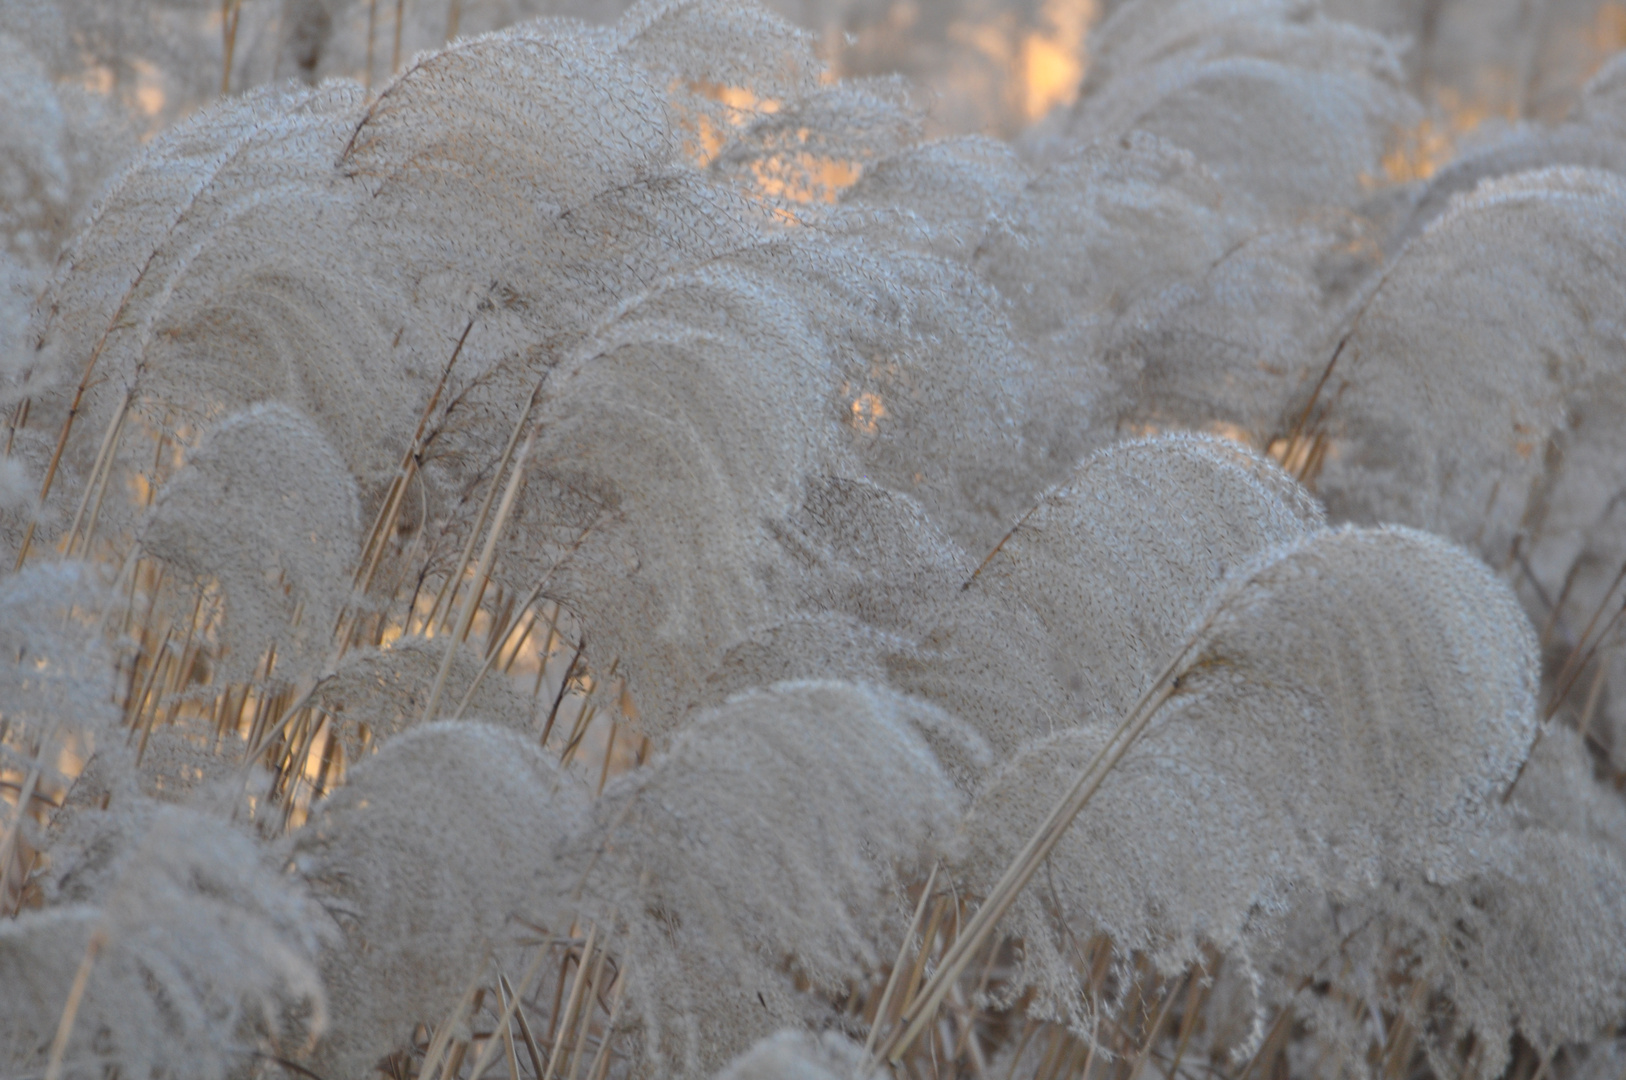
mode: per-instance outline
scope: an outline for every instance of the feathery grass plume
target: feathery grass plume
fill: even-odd
[[[771,220],[765,208],[696,172],[683,159],[664,89],[651,74],[615,52],[610,37],[578,26],[545,23],[473,40],[419,59],[368,106],[354,84],[258,93],[205,114],[158,138],[109,195],[96,221],[68,259],[35,331],[48,353],[29,375],[31,396],[54,389],[23,433],[24,455],[44,472],[76,385],[92,370],[57,489],[83,486],[93,447],[126,396],[154,428],[207,427],[219,415],[271,396],[290,401],[316,420],[369,492],[395,473],[405,437],[451,354],[467,353],[445,399],[461,408],[422,475],[457,497],[479,480],[512,420],[513,402],[535,383],[538,363],[556,358],[618,304],[676,267],[755,240]],[[662,55],[652,39],[630,53],[655,61]]]
[[[739,696],[694,718],[661,758],[612,782],[593,809],[591,826],[555,853],[565,867],[581,867],[583,912],[602,925],[628,984],[626,1007],[641,1041],[641,1071],[655,1076],[706,1077],[775,1029],[834,1017],[815,995],[842,995],[893,955],[909,917],[900,892],[948,849],[962,801],[927,743],[917,717],[931,715],[939,732],[959,727],[949,718],[887,690],[816,680],[783,684]],[[552,872],[547,888],[567,888],[572,875]],[[960,727],[959,737],[973,747],[977,738]],[[567,896],[553,903],[569,912]]]
[[[0,250],[38,272],[49,266],[73,208],[74,179],[70,163],[68,121],[43,65],[20,40],[0,33],[0,89],[9,105],[0,122],[0,191],[5,199],[0,205]]]
[[[1518,125],[1487,141],[1465,149],[1426,181],[1400,225],[1385,242],[1387,252],[1396,253],[1448,210],[1453,199],[1468,194],[1487,180],[1558,166],[1603,170],[1626,175],[1626,130],[1614,130],[1594,117],[1591,122],[1580,121],[1554,125]]]
[[[854,1080],[862,1066],[862,1048],[838,1033],[829,1031],[816,1035],[804,1030],[786,1029],[760,1040],[717,1075],[717,1080]]]
[[[1058,728],[1110,725],[1124,714],[1172,653],[1225,578],[1266,550],[1298,540],[1317,528],[1323,519],[1315,502],[1272,463],[1232,443],[1205,436],[1171,435],[1119,444],[1087,458],[1063,486],[1047,494],[987,559],[964,594],[966,606],[949,614],[944,629],[924,644],[946,650],[944,657],[899,682],[973,724],[1004,755]],[[970,676],[967,668],[983,643],[1018,634],[1011,675]],[[1034,701],[1034,711],[1012,711],[1002,702],[1006,691]]]
[[[1011,324],[1037,355],[1032,426],[1078,431],[1070,462],[1099,442],[1122,408],[1121,396],[1131,388],[1116,387],[1103,352],[1111,322],[1143,298],[1159,295],[1178,283],[1198,281],[1251,233],[1253,227],[1232,213],[1215,178],[1189,153],[1156,136],[1136,132],[1127,138],[1075,147],[1034,177],[1019,196],[992,217],[976,246],[973,265],[1011,304]]]
[[[38,279],[23,263],[6,251],[0,250],[0,387],[10,386],[15,373],[26,361],[26,345],[29,310],[37,293]],[[16,509],[30,494],[24,486],[22,464],[9,456],[2,456],[0,467],[0,510]]]
[[[210,431],[162,491],[141,536],[141,550],[164,561],[200,589],[216,583],[224,594],[225,614],[218,627],[221,668],[233,682],[248,678],[266,650],[275,645],[285,672],[322,664],[348,591],[345,586],[359,547],[360,522],[354,479],[311,421],[285,405],[267,403],[232,415]]]
[[[1478,547],[1493,565],[1506,565],[1518,554],[1534,560],[1548,603],[1564,590],[1564,576],[1590,539],[1584,534],[1594,524],[1608,529],[1607,493],[1626,487],[1612,452],[1608,404],[1620,398],[1626,339],[1618,322],[1600,318],[1623,288],[1626,236],[1620,225],[1626,205],[1626,180],[1610,172],[1557,168],[1492,180],[1462,197],[1405,248],[1358,317],[1316,403],[1315,427],[1331,445],[1316,485],[1334,517],[1362,521],[1392,520],[1434,530]],[[1557,500],[1549,551],[1543,504],[1544,494]],[[1579,474],[1569,482],[1563,458],[1573,445]],[[1583,604],[1604,600],[1589,588]],[[1619,563],[1600,569],[1606,579]]]
[[[1018,338],[999,294],[961,264],[869,240],[860,234],[829,242],[795,233],[792,242],[759,246],[732,257],[733,264],[783,283],[831,368],[826,419],[835,421],[869,479],[916,498],[955,541],[974,549],[993,543],[1035,495],[1064,473],[1080,453],[1079,418],[1088,411],[1091,387],[1053,385]]]
[[[1561,1048],[1595,1041],[1626,1013],[1626,886],[1626,810],[1616,793],[1595,780],[1591,758],[1577,734],[1557,727],[1536,744],[1507,811],[1467,854],[1478,863],[1461,880],[1437,885],[1413,880],[1390,881],[1336,909],[1309,911],[1279,953],[1289,974],[1326,974],[1363,1008],[1381,1008],[1417,1032],[1422,1056],[1436,1075],[1502,1076],[1508,1067],[1510,1042],[1516,1032],[1545,1060]],[[1293,1005],[1314,1019],[1327,1054],[1361,1056],[1371,1033],[1349,1022],[1348,1005],[1300,988]]]
[[[1536,681],[1534,637],[1512,593],[1469,553],[1430,535],[1393,527],[1308,531],[1234,572],[1162,658],[1181,656],[1167,703],[1052,851],[1050,871],[1019,900],[1011,931],[1025,940],[1025,980],[1039,991],[1043,1014],[1078,1020],[1077,974],[1069,943],[1104,932],[1122,955],[1141,953],[1166,973],[1199,961],[1201,945],[1214,945],[1247,965],[1255,937],[1270,934],[1292,907],[1322,894],[1356,899],[1382,881],[1458,882],[1479,864],[1467,849],[1480,842],[1534,734]],[[1024,750],[985,787],[968,817],[967,884],[984,889],[1106,739],[1103,725],[1074,727]]]
[[[0,207],[0,247],[8,247],[38,272],[48,271],[60,245],[81,223],[81,217],[106,176],[136,149],[134,127],[145,122],[111,86],[112,72],[87,62],[63,15],[64,4],[8,0],[0,8],[0,80],[11,106],[0,126],[0,184],[7,204]]]
[[[109,596],[100,568],[89,563],[59,562],[0,577],[0,777],[5,777],[8,798],[0,803],[0,916],[20,905],[41,841],[37,827],[48,811],[63,802],[82,763],[118,740],[113,734],[120,716],[115,701],[117,675],[111,646],[103,632],[102,617]]]
[[[0,921],[0,1066],[19,1075],[45,1073],[65,1005],[73,1011],[62,1063],[64,1077],[101,1077],[110,1067],[128,1075],[207,1079],[246,1072],[247,1060],[267,1044],[289,1057],[299,1053],[298,1045],[277,1047],[277,1040],[296,1019],[319,1031],[326,1019],[322,986],[312,961],[318,943],[307,900],[293,883],[266,866],[255,843],[218,819],[176,806],[153,809],[148,825],[120,855],[116,879],[98,906],[71,904]],[[89,975],[69,1002],[78,976]]]
[[[1101,315],[1122,310],[1139,297],[1178,280],[1196,278],[1246,234],[1245,224],[1230,217],[1217,180],[1188,152],[1161,138],[1135,133],[1122,140],[1077,146],[1032,179],[1023,194],[994,220],[978,246],[976,267],[1016,308],[1016,324],[1030,337],[1058,339],[1058,347],[1080,337],[1076,328]]]
[[[434,490],[465,500],[471,487],[482,486],[540,373],[566,362],[598,325],[666,277],[784,230],[767,208],[731,185],[705,176],[684,156],[684,94],[669,85],[670,67],[700,62],[682,29],[707,10],[727,22],[730,4],[632,15],[614,31],[546,20],[468,40],[420,57],[369,106],[351,134],[338,168],[369,192],[363,233],[372,274],[415,308],[400,347],[441,367],[459,334],[470,328],[445,398],[452,403],[433,429],[423,474]],[[740,43],[735,63],[748,62],[748,43]],[[729,52],[713,41],[718,64]]]
[[[1583,86],[1581,96],[1570,119],[1595,128],[1617,139],[1626,133],[1626,51],[1617,53],[1598,67]]]
[[[278,90],[253,94],[195,117],[156,138],[107,192],[89,226],[64,255],[32,327],[37,356],[7,391],[7,399],[29,398],[28,423],[17,430],[15,452],[45,476],[67,432],[38,543],[48,543],[67,525],[74,501],[93,482],[111,476],[102,517],[113,535],[126,531],[138,507],[120,497],[135,471],[150,467],[153,451],[117,423],[126,406],[154,433],[195,433],[258,401],[279,396],[313,417],[361,475],[395,466],[395,460],[373,435],[345,437],[403,380],[366,379],[362,362],[387,352],[392,328],[379,324],[383,299],[351,273],[349,256],[333,243],[306,277],[295,271],[296,254],[343,230],[343,200],[325,185],[326,168],[342,146],[360,90],[336,84],[320,90]],[[113,437],[107,461],[98,450],[111,431]],[[13,558],[20,539],[8,522]],[[299,223],[325,220],[323,229]]]
[[[1032,178],[1028,169],[1009,144],[981,135],[936,140],[901,150],[866,169],[855,184],[841,195],[844,206],[870,212],[869,233],[888,232],[899,240],[943,257],[969,263],[974,257],[990,219],[1016,203]]]
[[[1566,387],[1561,403],[1563,422],[1543,447],[1545,469],[1527,492],[1518,537],[1521,577],[1515,580],[1533,618],[1539,620],[1553,665],[1549,711],[1563,714],[1583,731],[1597,733],[1593,743],[1611,760],[1618,761],[1626,747],[1626,696],[1626,658],[1621,651],[1616,613],[1621,569],[1626,563],[1626,436],[1617,420],[1626,410],[1626,380],[1619,365]],[[1626,336],[1616,327],[1616,366],[1626,352]]]
[[[1470,1065],[1480,1078],[1501,1075],[1508,1065],[1508,1047],[1516,1031],[1545,1059],[1564,1046],[1604,1037],[1626,1012],[1626,911],[1620,899],[1626,892],[1626,869],[1619,852],[1564,834],[1533,827],[1519,833],[1501,865],[1466,880],[1435,889],[1415,881],[1393,898],[1386,897],[1387,933],[1377,948],[1421,957],[1412,977],[1447,998],[1455,1033],[1472,1033],[1481,1058]],[[1437,1075],[1455,1066],[1461,1076],[1461,1055],[1448,1045],[1430,1046]],[[1420,1031],[1430,1032],[1416,1006],[1407,1019]],[[1383,1004],[1405,1016],[1402,1003],[1392,998]]]
[[[995,298],[963,270],[931,257],[875,250],[858,237],[831,240],[791,233],[672,277],[622,309],[574,359],[552,372],[541,406],[531,485],[513,534],[548,540],[505,555],[510,567],[540,578],[565,547],[592,533],[561,569],[549,592],[582,618],[593,655],[620,658],[653,735],[670,727],[728,648],[797,611],[821,610],[795,596],[798,576],[769,531],[803,501],[809,478],[868,473],[914,493],[940,520],[990,542],[1055,466],[1042,455],[1035,464],[1017,426],[1022,410],[1014,392],[1024,357],[1002,330]]]
[[[349,763],[360,762],[370,748],[376,748],[419,724],[447,648],[445,639],[412,636],[399,639],[386,649],[355,649],[346,655],[334,673],[320,682],[311,699],[328,714]],[[522,732],[533,725],[536,703],[513,688],[508,679],[490,674],[481,680],[465,711],[470,716]],[[474,684],[485,661],[475,648],[466,644],[456,650],[446,684],[452,692],[444,712],[450,714],[465,691]]]
[[[708,675],[701,697],[691,706],[714,706],[739,693],[776,682],[824,678],[850,682],[886,684],[888,656],[909,653],[917,644],[911,639],[876,628],[851,615],[835,611],[824,611],[812,614],[797,614],[752,630],[749,637],[728,649],[717,668]]]
[[[766,526],[794,507],[804,477],[825,472],[843,459],[835,425],[827,420],[829,375],[819,370],[823,352],[798,321],[794,296],[719,263],[644,297],[550,377],[529,472],[529,492],[512,535],[526,538],[505,558],[534,580],[558,565],[549,593],[581,619],[589,648],[602,666],[617,656],[652,738],[669,730],[727,648],[785,612],[770,588],[778,557]],[[566,559],[568,544],[587,537]]]
[[[1244,5],[1221,5],[1209,0],[1132,0],[1101,28],[1086,89],[1068,122],[1067,137],[1078,142],[1118,138],[1139,128],[1190,150],[1219,179],[1231,201],[1262,217],[1292,221],[1319,208],[1354,206],[1383,174],[1383,158],[1395,133],[1416,127],[1423,112],[1406,90],[1396,46],[1378,34],[1325,17],[1314,3],[1265,0]]]
[[[35,768],[41,771],[32,781],[54,791],[72,777],[61,773],[65,755],[86,758],[119,720],[114,654],[102,632],[101,617],[109,597],[98,566],[67,561],[36,566],[0,578],[0,736],[0,769],[20,771],[22,783]],[[19,806],[6,815],[23,815],[26,808]]]
[[[400,735],[354,767],[345,786],[321,803],[308,826],[290,838],[292,863],[344,935],[341,943],[323,952],[321,966],[333,1021],[329,1035],[317,1046],[312,1068],[323,1076],[367,1076],[380,1059],[408,1041],[417,1022],[438,1023],[515,931],[508,918],[526,906],[534,887],[533,874],[550,874],[547,847],[576,832],[584,801],[572,782],[557,772],[534,741],[486,723],[446,721],[427,724]]]
[[[797,511],[773,525],[774,539],[793,568],[780,585],[796,615],[759,629],[730,652],[708,681],[709,701],[726,689],[743,689],[779,678],[847,677],[860,681],[882,681],[923,697],[978,726],[982,735],[1004,751],[1009,741],[1001,716],[1053,717],[1060,691],[1031,661],[1048,650],[1048,634],[1032,613],[963,587],[977,568],[915,500],[865,480],[826,476],[809,482]],[[942,759],[965,791],[975,790],[981,770],[939,750]]]
[[[1279,431],[1289,402],[1303,397],[1322,373],[1351,296],[1380,265],[1383,251],[1356,218],[1337,226],[1319,223],[1260,233],[1239,242],[1197,278],[1176,282],[1133,305],[1104,334],[1104,349],[1120,394],[1119,424],[1218,429],[1242,433],[1252,446],[1263,449]]]
[[[786,585],[800,611],[811,613],[832,612],[848,615],[882,631],[912,636],[932,630],[944,605],[954,601],[975,566],[963,550],[944,534],[938,522],[914,499],[867,480],[828,476],[808,480],[799,507],[773,526],[775,540],[799,571]]]

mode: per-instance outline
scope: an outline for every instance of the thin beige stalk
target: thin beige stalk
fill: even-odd
[[[549,568],[520,606],[520,610],[528,610],[540,597],[557,572],[580,547],[586,540],[602,518],[602,514],[583,532],[561,558]],[[461,719],[465,710],[473,698],[483,680],[505,648],[506,636],[493,649],[489,650],[482,665],[453,713],[453,719]],[[516,655],[524,635],[515,647]],[[516,625],[524,621],[517,620]]]
[[[1182,1018],[1175,1055],[1167,1073],[1168,1080],[1174,1080],[1178,1073],[1180,1063],[1185,1054],[1194,1031],[1208,987],[1205,968],[1200,965],[1193,970],[1190,991],[1188,995],[1185,1014]]]
[[[401,58],[403,25],[405,13],[405,0],[397,0],[395,12],[394,34],[391,69],[392,76],[399,71]]]
[[[152,697],[152,706],[144,723],[140,723],[140,735],[135,763],[139,767],[150,739],[152,728],[160,712],[161,690],[154,692],[157,675],[164,667],[170,656],[170,644],[173,634],[173,628],[166,629],[166,634],[149,672],[149,676],[138,704],[138,710],[134,719],[139,723],[143,714],[142,710],[150,693]]]
[[[506,978],[499,978],[499,998],[502,1004],[504,1020],[500,1026],[505,1062],[508,1068],[510,1080],[521,1080],[521,1076],[512,1026],[510,1002],[512,996],[508,992]],[[481,1076],[480,1061],[477,1059],[476,1068],[471,1075],[476,1080]]]
[[[598,1000],[604,968],[608,958],[608,950],[601,945],[597,958],[594,963],[584,995],[576,1034],[573,1040],[568,1076],[568,1080],[578,1080],[583,1051],[590,1032],[594,1005]]]
[[[500,980],[500,995],[504,1003],[502,1011],[497,1020],[497,1027],[502,1030],[507,1039],[508,1053],[512,1060],[514,1053],[509,1025],[517,1010],[521,996],[527,992],[549,954],[548,948],[541,948],[523,974],[516,992],[510,992],[505,980]],[[474,1078],[480,1077],[495,1055],[498,1043],[497,1039],[487,1039],[469,1075]],[[517,1063],[510,1066],[517,1070]]]
[[[1178,996],[1178,989],[1171,989],[1167,993],[1162,1004],[1151,1025],[1142,1047],[1129,1074],[1128,1080],[1139,1080],[1151,1055],[1157,1039]]]
[[[531,1029],[522,1004],[518,1004],[518,996],[504,974],[499,976],[499,984],[508,995],[516,1001],[514,1016],[519,1025],[521,1036],[525,1044],[533,1068],[533,1077],[540,1077],[544,1071],[539,1048]]]
[[[220,94],[225,97],[230,91],[230,77],[233,66],[236,40],[241,11],[241,0],[222,0],[223,67]]]
[[[479,978],[477,974],[467,987],[453,1010],[438,1027],[426,1053],[424,1061],[418,1073],[421,1078],[434,1076],[451,1041],[452,1034],[459,1026],[463,1018],[472,1007],[479,985]]]
[[[557,1070],[560,1053],[567,1034],[573,1031],[575,1018],[587,980],[588,968],[593,958],[599,927],[594,923],[590,928],[581,959],[578,963],[575,976],[563,1015],[558,1019],[554,1042],[550,1048],[547,1069],[541,1080],[553,1080]]]
[[[475,576],[474,586],[465,598],[455,631],[448,642],[445,654],[423,714],[423,721],[428,722],[435,717],[459,645],[465,637],[477,610],[484,583],[493,565],[498,541],[524,481],[524,467],[534,440],[535,432],[527,439],[516,460],[488,535]]]
[[[609,1015],[604,1027],[604,1032],[593,1065],[589,1072],[588,1080],[604,1080],[610,1064],[609,1050],[616,1023],[619,1017],[626,984],[625,972],[619,972],[615,981]]]
[[[971,575],[961,586],[962,591],[968,590],[980,574],[994,559],[1008,542],[1035,512],[1046,503],[1050,496],[1048,492],[1035,502],[1001,538],[978,565]]]
[[[369,92],[372,86],[374,63],[374,50],[378,0],[369,0],[366,36],[365,66],[364,73],[364,89]],[[349,147],[345,150],[348,154]]]
[[[945,894],[935,899],[922,941],[921,949],[914,960],[904,981],[903,1009],[907,1010],[918,994],[921,982],[934,945],[942,929],[950,898]]]
[[[920,994],[903,1013],[908,1026],[888,1042],[883,1057],[896,1066],[908,1048],[931,1021],[955,981],[1053,849],[1075,817],[1091,799],[1110,772],[1136,742],[1157,711],[1173,692],[1175,675],[1212,620],[1213,615],[1191,636],[1150,686],[1013,861],[961,935],[955,941]]]
[[[132,735],[141,718],[146,700],[152,689],[173,633],[173,627],[168,627],[158,649],[154,653],[147,675],[140,692],[131,700],[129,715],[125,723],[132,729]]]
[[[465,546],[454,570],[443,585],[424,625],[426,631],[450,617],[456,594],[473,553],[474,545],[483,530],[492,505],[500,486],[503,475],[515,451],[519,439],[540,395],[546,376],[533,389],[529,403],[514,426],[503,454],[493,475],[480,511],[465,542]]]
[[[75,552],[75,543],[88,505],[98,490],[105,492],[106,477],[111,471],[112,459],[116,457],[116,450],[126,419],[131,398],[130,392],[126,391],[109,423],[79,504],[64,542],[65,553],[71,557]],[[100,497],[96,495],[96,504],[100,506]]]
[[[65,1051],[96,959],[107,939],[107,931],[99,925],[92,933],[70,989],[50,1050],[45,1080],[61,1080]]]
[[[3,838],[0,838],[0,897],[7,895],[9,873],[17,841],[28,812],[28,808],[43,772],[42,760],[46,747],[56,734],[59,724],[55,720],[36,744],[34,759],[24,783],[20,790],[14,813]]]

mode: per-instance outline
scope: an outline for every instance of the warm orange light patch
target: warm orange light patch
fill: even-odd
[[[1516,437],[1513,444],[1514,451],[1522,460],[1529,460],[1537,446],[1537,429],[1530,425],[1515,422],[1513,428]]]
[[[855,428],[867,434],[874,434],[878,431],[879,423],[888,415],[881,397],[868,391],[859,395],[851,404],[852,422]]]
[[[1470,132],[1489,119],[1497,117],[1511,121],[1519,119],[1516,107],[1509,101],[1496,108],[1488,99],[1464,100],[1459,92],[1446,87],[1437,94],[1436,99],[1439,110],[1444,113],[1451,131],[1459,136]]]
[[[696,92],[741,113],[760,113],[770,115],[777,113],[783,105],[776,99],[758,97],[754,92],[745,87],[727,86],[701,82],[692,85]]]
[[[842,190],[857,182],[862,170],[861,165],[852,161],[823,157],[801,151],[790,158],[777,156],[752,163],[753,175],[760,190],[768,197],[805,204],[815,202],[834,203]]]
[[[1236,424],[1222,421],[1215,421],[1208,424],[1205,429],[1207,433],[1251,449],[1253,448],[1253,441],[1244,428]]]
[[[1616,0],[1607,0],[1596,9],[1592,26],[1588,35],[1588,43],[1600,57],[1607,57],[1626,47],[1626,5]]]
[[[1047,0],[1040,12],[1041,28],[1028,34],[1022,42],[1019,57],[1024,116],[1030,121],[1040,119],[1057,106],[1068,105],[1075,100],[1085,72],[1085,45],[1088,31],[1097,16],[1096,0]]]
[[[1021,59],[1024,84],[1023,113],[1029,121],[1041,118],[1057,105],[1068,104],[1073,100],[1084,70],[1079,58],[1069,53],[1054,41],[1040,33],[1031,33],[1023,43]]]
[[[698,166],[705,167],[715,160],[732,135],[732,130],[741,128],[758,116],[777,114],[783,103],[776,99],[759,97],[748,88],[701,81],[686,83],[686,89],[692,93],[725,106],[725,126],[717,125],[709,115],[701,114],[693,119],[693,138],[685,146],[685,152]],[[669,89],[676,91],[685,84],[673,83]]]
[[[1362,175],[1362,186],[1371,189],[1390,183],[1406,183],[1429,179],[1456,156],[1459,139],[1493,117],[1502,116],[1513,120],[1511,109],[1497,111],[1485,100],[1465,101],[1457,91],[1446,88],[1437,94],[1435,115],[1423,118],[1415,127],[1397,129],[1391,133],[1386,151],[1381,159],[1382,176]]]
[[[89,92],[102,95],[111,93],[114,83],[114,74],[110,68],[100,65],[86,67],[81,82],[82,87]]]
[[[147,62],[137,61],[134,65],[137,77],[137,84],[132,96],[137,108],[147,117],[155,117],[163,108],[167,99],[161,85],[162,75],[155,66]]]
[[[1445,125],[1426,117],[1413,128],[1398,130],[1391,135],[1389,148],[1381,159],[1384,178],[1389,183],[1404,183],[1428,179],[1455,155],[1455,132]]]

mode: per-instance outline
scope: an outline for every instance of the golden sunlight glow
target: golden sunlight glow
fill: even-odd
[[[1076,99],[1086,68],[1085,48],[1088,31],[1097,16],[1096,0],[1046,0],[1040,14],[1042,28],[1028,34],[1022,44],[1019,57],[1023,95],[1023,113],[1029,121],[1039,120],[1057,106],[1069,105]]]
[[[85,68],[81,83],[82,87],[89,92],[102,95],[106,95],[112,92],[115,79],[113,71],[108,67],[101,65]]]
[[[726,127],[720,126],[709,116],[702,113],[694,116],[690,122],[693,138],[685,144],[685,152],[697,166],[704,168],[713,162],[732,136],[732,129],[739,129],[758,116],[777,114],[783,103],[774,98],[760,98],[749,88],[699,81],[686,83],[673,83],[669,88],[673,93],[681,89],[725,106]]]
[[[878,431],[879,423],[886,417],[887,412],[880,396],[869,391],[859,395],[851,404],[853,426],[859,430],[872,435]]]
[[[1431,178],[1455,154],[1455,132],[1449,127],[1426,117],[1413,128],[1396,130],[1391,136],[1389,146],[1381,160],[1384,180],[1391,183],[1404,183]]]
[[[1391,133],[1386,150],[1381,159],[1382,176],[1362,175],[1362,186],[1371,189],[1390,183],[1406,183],[1429,179],[1455,157],[1459,140],[1488,120],[1498,116],[1511,120],[1517,118],[1511,105],[1498,110],[1485,100],[1465,101],[1457,91],[1446,88],[1437,93],[1435,115],[1424,118],[1411,128],[1398,128]]]
[[[801,152],[788,159],[779,156],[751,163],[753,175],[760,190],[769,197],[805,204],[815,202],[834,203],[842,190],[856,183],[861,173],[861,166],[855,162]]]
[[[154,65],[143,61],[135,61],[134,66],[137,76],[137,84],[132,94],[136,107],[148,118],[154,117],[163,109],[167,99],[161,85],[162,75]]]
[[[1588,37],[1588,43],[1600,58],[1606,58],[1621,50],[1626,48],[1626,4],[1615,0],[1607,0],[1596,9]]]

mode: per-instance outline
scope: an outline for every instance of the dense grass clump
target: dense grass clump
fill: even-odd
[[[0,0],[0,1077],[10,1080],[805,1078],[1612,1078],[1626,1060],[1626,638],[1626,322],[1626,108],[1618,5],[1487,0],[1154,0],[899,4],[485,0]]]

